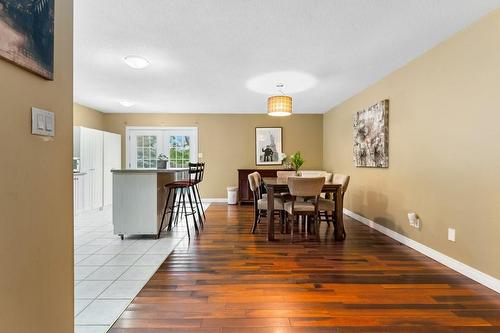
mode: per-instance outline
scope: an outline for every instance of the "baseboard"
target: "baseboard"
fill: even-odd
[[[364,217],[344,208],[344,214],[368,226],[409,247],[448,267],[463,275],[464,275],[477,282],[499,293],[500,293],[500,280],[469,266],[450,257],[398,233],[390,229],[380,225]]]
[[[213,203],[227,203],[227,198],[202,198],[201,200],[202,202]]]

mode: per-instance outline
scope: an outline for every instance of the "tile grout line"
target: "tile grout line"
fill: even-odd
[[[136,254],[140,256],[131,264],[127,265],[106,265],[119,255],[136,255],[129,252],[125,254],[121,253],[139,242],[135,240],[116,254],[112,254],[111,258],[101,264],[95,265],[81,265],[79,263],[87,259],[108,246],[112,246],[113,241],[108,242],[100,247],[94,252],[90,254],[73,254],[85,256],[86,257],[74,263],[75,267],[80,266],[86,267],[93,266],[97,266],[97,269],[82,279],[77,281],[75,287],[83,281],[111,281],[111,283],[102,291],[92,298],[79,298],[75,297],[75,300],[91,300],[88,304],[81,309],[78,313],[74,314],[75,319],[80,315],[92,304],[98,300],[121,301],[126,301],[127,304],[110,325],[106,324],[76,324],[76,319],[74,325],[75,327],[96,326],[105,326],[107,327],[106,331],[119,319],[121,315],[128,307],[165,261],[179,246],[187,237],[187,231],[185,231],[181,237],[164,238],[172,240],[172,244],[169,248],[169,253],[147,253],[155,246],[162,241],[156,241],[142,253]],[[122,298],[99,299],[99,297],[118,281],[139,281],[143,284],[137,294],[132,297]],[[100,269],[107,266],[109,267],[120,266],[126,266],[125,270],[115,278],[111,280],[93,280],[87,279]],[[146,279],[136,280],[119,279],[134,266],[139,267],[155,267]],[[159,264],[153,265],[135,265],[138,261],[146,255],[159,255],[164,256]],[[84,246],[93,246],[89,244],[97,239],[105,238],[102,234],[96,238],[78,246],[73,251]],[[94,232],[89,230],[89,231],[81,235],[83,236]],[[208,204],[205,209],[209,206]]]

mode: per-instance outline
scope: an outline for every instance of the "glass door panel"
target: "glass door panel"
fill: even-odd
[[[170,129],[165,131],[165,139],[164,141],[168,151],[167,156],[169,159],[169,168],[188,168],[188,163],[197,161],[197,131],[194,129]]]
[[[154,169],[158,167],[157,162],[159,154],[164,154],[168,159],[168,168],[187,168],[189,162],[197,162],[198,158],[197,143],[197,128],[174,128],[136,129],[132,128],[128,130],[129,137],[127,142],[128,160],[128,168],[149,169]]]
[[[129,168],[148,169],[157,169],[157,159],[158,155],[162,150],[162,133],[159,131],[131,131],[129,138]]]

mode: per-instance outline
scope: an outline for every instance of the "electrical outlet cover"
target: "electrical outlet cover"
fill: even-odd
[[[455,242],[456,238],[456,230],[452,228],[448,228],[448,240],[454,242]]]

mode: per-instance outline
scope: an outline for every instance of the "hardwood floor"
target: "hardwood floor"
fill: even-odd
[[[110,330],[114,333],[160,332],[249,333],[358,332],[500,332],[500,295],[434,261],[347,217],[345,221],[348,238],[345,242],[332,241],[332,230],[328,230],[328,239],[324,236],[327,231],[323,224],[321,245],[312,240],[290,244],[286,241],[270,243],[266,240],[266,226],[264,221],[255,235],[250,234],[252,215],[252,206],[229,206],[212,204],[207,212],[207,222],[199,237],[178,248],[172,253]],[[281,235],[278,231],[278,237],[288,239],[289,235]]]

